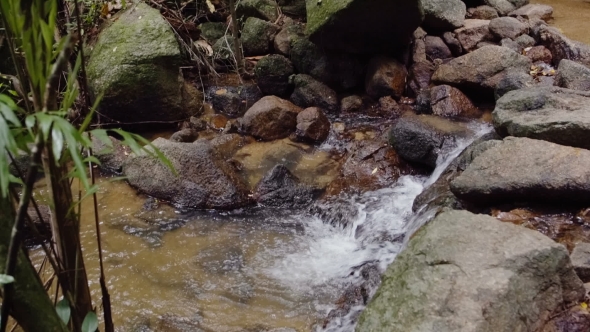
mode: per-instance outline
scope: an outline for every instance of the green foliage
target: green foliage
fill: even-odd
[[[61,320],[66,324],[70,321],[71,311],[70,305],[68,300],[65,297],[57,303],[56,308],[57,313]]]
[[[90,311],[86,316],[82,324],[82,332],[94,332],[97,330],[98,326],[98,320],[97,316],[94,312]]]
[[[15,281],[14,277],[9,275],[4,274],[0,274],[0,285],[4,285],[12,283]]]

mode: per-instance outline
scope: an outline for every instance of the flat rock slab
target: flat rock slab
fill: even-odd
[[[503,136],[509,136],[526,137],[544,140],[560,144],[590,149],[590,92],[586,92],[556,87],[539,87],[516,90],[507,93],[498,100],[493,115],[493,122],[497,132]]]
[[[565,247],[556,243],[538,232],[508,223],[503,223],[492,217],[474,214],[464,211],[449,211],[439,215],[415,234],[410,241],[406,250],[401,253],[385,272],[381,286],[361,316],[356,328],[356,332],[443,332],[540,331],[544,324],[556,313],[562,311],[561,306],[576,303],[583,298],[585,292],[581,280],[575,275]]]
[[[545,202],[590,203],[590,151],[583,149],[564,146],[540,140],[525,138],[508,137],[473,160],[461,175],[451,182],[451,190],[456,196],[465,200],[480,204],[486,204],[508,202]]]

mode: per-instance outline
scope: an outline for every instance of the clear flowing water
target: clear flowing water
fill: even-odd
[[[145,199],[124,183],[103,181],[99,197],[99,204],[107,281],[112,299],[115,321],[118,331],[231,331],[258,331],[262,328],[291,328],[297,331],[312,331],[319,325],[346,288],[356,280],[355,268],[367,262],[377,262],[381,272],[392,262],[403,246],[400,236],[414,229],[428,217],[422,213],[420,219],[412,213],[412,201],[426,186],[435,181],[447,165],[473,138],[459,142],[454,150],[440,159],[437,168],[430,177],[402,176],[393,187],[345,198],[347,205],[355,210],[346,226],[333,226],[310,214],[271,210],[239,211],[220,213],[197,212],[183,213],[168,207],[151,212],[140,212]],[[87,201],[83,207],[83,243],[90,273],[94,298],[99,300],[98,269],[91,202]],[[355,326],[348,321],[361,307],[354,309],[349,316],[336,320],[328,327],[328,331],[352,331]],[[490,129],[484,125],[475,125],[475,138]],[[42,196],[45,190],[41,185],[36,195]]]

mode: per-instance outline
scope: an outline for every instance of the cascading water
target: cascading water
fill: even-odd
[[[316,293],[342,291],[343,285],[354,283],[358,276],[354,269],[367,262],[376,262],[379,268],[382,273],[403,248],[412,233],[433,217],[436,211],[428,210],[424,207],[413,213],[412,206],[414,199],[427,187],[434,183],[454,159],[473,141],[491,130],[488,125],[474,124],[473,129],[475,133],[472,137],[458,140],[456,146],[449,152],[439,157],[436,168],[430,176],[401,176],[395,186],[365,193],[361,195],[348,198],[346,204],[353,208],[349,218],[344,224],[336,227],[315,216],[302,221],[305,229],[296,248],[283,248],[278,252],[273,248],[273,256],[282,256],[281,260],[274,260],[276,264],[267,268],[269,274],[298,292],[305,291]],[[363,306],[357,306],[352,308],[346,316],[331,320],[325,330],[318,327],[318,331],[344,332],[353,331],[356,319]],[[324,304],[318,304],[317,309],[328,311],[334,307]],[[372,288],[370,296],[375,292]]]

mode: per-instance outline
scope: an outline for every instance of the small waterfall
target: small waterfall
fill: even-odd
[[[455,148],[438,159],[436,168],[430,176],[401,176],[394,187],[368,192],[361,195],[346,198],[341,204],[344,223],[333,225],[317,216],[300,216],[306,230],[299,240],[297,248],[283,248],[281,253],[273,253],[284,257],[276,265],[269,267],[267,272],[280,281],[297,291],[312,294],[317,298],[322,294],[342,294],[344,288],[359,280],[359,267],[368,262],[374,262],[382,273],[407,243],[410,235],[433,217],[436,212],[423,207],[415,213],[411,209],[415,198],[426,188],[435,182],[455,158],[470,144],[479,137],[490,131],[490,126],[481,124],[473,124],[473,130],[475,134],[470,138],[458,140]],[[331,320],[327,327],[317,331],[349,332],[354,330],[356,318],[364,306],[357,306],[352,308],[346,316]],[[317,309],[328,312],[334,306],[326,303],[317,303]],[[373,296],[375,289],[368,295]]]

